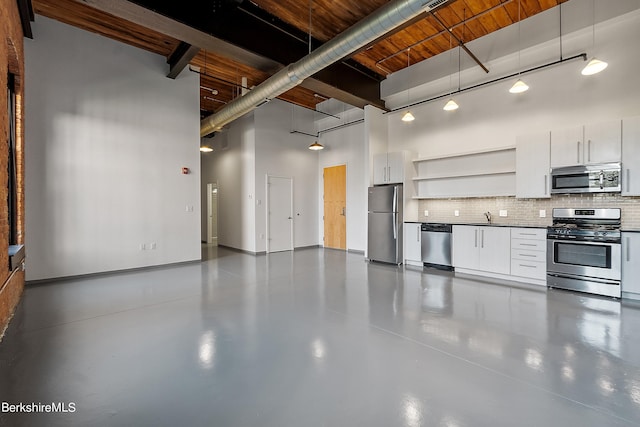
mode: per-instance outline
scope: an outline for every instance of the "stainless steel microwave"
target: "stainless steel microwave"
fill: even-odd
[[[621,192],[621,163],[605,163],[601,164],[596,164],[551,168],[551,194],[575,193]]]

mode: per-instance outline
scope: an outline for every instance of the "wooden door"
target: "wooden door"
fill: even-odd
[[[324,246],[329,248],[346,249],[346,165],[324,168]]]

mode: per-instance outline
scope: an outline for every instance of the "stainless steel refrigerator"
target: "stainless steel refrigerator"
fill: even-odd
[[[403,189],[402,184],[368,187],[368,260],[397,264],[401,264],[403,259],[402,249],[403,245],[402,213]]]

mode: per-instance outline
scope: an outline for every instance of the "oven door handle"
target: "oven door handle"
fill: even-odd
[[[558,243],[577,244],[582,245],[601,246],[605,246],[620,245],[622,241],[609,242],[605,242],[597,241],[599,242],[591,241],[575,240],[571,240],[547,238],[547,240],[553,242]]]

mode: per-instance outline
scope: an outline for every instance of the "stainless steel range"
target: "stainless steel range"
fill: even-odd
[[[620,282],[621,278],[621,209],[562,209],[554,208],[553,213],[553,225],[547,229],[547,283],[549,287],[566,289],[620,298],[621,294]]]

